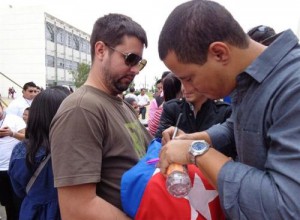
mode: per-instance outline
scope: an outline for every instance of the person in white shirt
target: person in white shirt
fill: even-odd
[[[137,98],[138,100],[137,102],[140,109],[140,113],[142,116],[142,120],[145,120],[146,119],[145,115],[146,117],[146,105],[147,107],[150,103],[150,100],[148,96],[147,94],[146,96],[146,90],[147,89],[143,88],[141,90],[140,96],[139,94]]]
[[[134,87],[130,87],[129,89],[129,93],[125,95],[125,98],[133,98],[137,103],[138,99],[137,101],[137,97],[134,93],[135,91],[135,88]]]
[[[18,219],[19,210],[21,202],[14,193],[9,177],[8,173],[8,169],[11,155],[13,149],[17,143],[21,140],[25,138],[25,129],[26,125],[23,119],[15,115],[5,112],[1,103],[0,104],[0,201],[1,205],[5,206],[6,211],[7,219]]]
[[[37,87],[35,83],[33,82],[28,82],[24,84],[22,92],[23,93],[22,97],[20,97],[14,100],[10,103],[6,109],[6,113],[16,115],[22,118],[24,110],[29,107],[30,107],[32,102],[34,98],[37,94]]]

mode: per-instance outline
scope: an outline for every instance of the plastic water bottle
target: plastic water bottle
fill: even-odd
[[[191,181],[187,171],[187,169],[185,166],[178,164],[174,163],[169,166],[167,173],[167,176],[166,185],[168,192],[173,196],[179,198],[187,196],[189,192],[191,189]]]
[[[184,197],[188,194],[191,189],[191,181],[187,171],[187,167],[180,164],[174,163],[169,165],[167,172],[167,176],[166,185],[168,192],[173,196],[179,198]],[[177,134],[178,131],[178,127],[182,114],[181,112],[178,117],[172,139],[174,139]]]

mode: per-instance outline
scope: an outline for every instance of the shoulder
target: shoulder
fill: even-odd
[[[20,117],[16,115],[9,113],[6,115],[7,119],[19,122],[22,121],[23,123],[23,119]]]
[[[62,103],[56,115],[60,115],[65,113],[68,112],[73,112],[74,114],[79,113],[79,115],[81,111],[84,111],[92,113],[97,112],[99,108],[104,108],[108,106],[107,103],[111,103],[111,101],[108,95],[101,91],[95,88],[88,86],[82,86],[73,93],[68,96]]]
[[[225,107],[230,107],[232,106],[228,103],[220,100],[216,100],[211,102],[214,102],[216,106]]]
[[[20,99],[18,98],[13,100],[9,103],[9,104],[7,108],[8,109],[12,107],[13,107],[17,106],[20,102]]]
[[[146,94],[144,96],[145,99],[150,100],[149,96]]]
[[[156,98],[153,98],[150,102],[150,103],[155,104],[157,104],[157,102]]]
[[[5,121],[6,119],[6,122],[10,125],[8,126],[13,126],[24,127],[25,129],[26,125],[26,124],[24,120],[20,117],[16,115],[9,113],[6,116]],[[20,129],[22,129],[21,127]]]
[[[26,157],[26,144],[22,141],[23,142],[19,142],[18,145],[17,143],[12,152],[11,160],[20,159],[22,159]]]
[[[173,99],[166,102],[165,102],[163,106],[165,107],[163,108],[176,108],[180,107],[181,108],[188,103],[184,100],[186,99],[179,98],[181,99]]]
[[[208,109],[210,109],[215,112],[218,113],[223,113],[228,114],[230,115],[232,110],[231,109],[231,105],[228,103],[223,101],[217,100],[208,100],[206,103],[207,106],[209,106]]]

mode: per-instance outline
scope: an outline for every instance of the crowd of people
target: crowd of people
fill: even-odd
[[[300,127],[297,119],[300,111],[299,97],[300,69],[300,46],[297,38],[292,31],[288,30],[278,34],[271,27],[260,25],[253,28],[246,33],[226,8],[213,1],[199,0],[184,2],[174,9],[166,20],[159,37],[158,46],[159,57],[170,71],[165,71],[155,84],[156,92],[149,98],[144,87],[138,93],[130,86],[134,79],[146,66],[147,60],[143,58],[143,51],[148,45],[147,35],[143,27],[126,15],[111,13],[96,20],[90,37],[92,65],[86,82],[74,92],[62,86],[54,86],[38,92],[38,88],[32,81],[24,84],[21,97],[14,99],[5,110],[0,102],[0,203],[5,207],[7,220],[98,219],[297,219],[300,214],[299,200],[300,187],[300,176],[297,171],[300,164]],[[186,165],[194,189],[184,198],[173,198],[167,192],[164,180],[172,163]],[[154,143],[159,151],[150,172],[141,172],[125,178],[132,178],[133,185],[128,188],[124,182],[124,174],[141,164],[147,168],[152,164],[147,156],[153,151]],[[126,209],[128,200],[122,196],[132,190],[131,201],[149,191],[153,191],[135,205],[139,208],[133,214]],[[214,199],[217,203],[213,209],[210,204]],[[161,212],[164,207],[171,212]],[[136,183],[144,185],[138,189]],[[124,98],[120,95],[128,91]]]

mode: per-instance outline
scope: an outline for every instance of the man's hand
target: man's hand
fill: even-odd
[[[168,128],[162,132],[162,145],[164,145],[169,142],[172,138],[173,134],[175,130],[175,126],[174,128],[173,126]],[[173,139],[178,139],[179,136],[184,136],[185,134],[182,130],[178,129],[176,137]]]
[[[199,132],[195,133],[188,134],[183,131],[179,129],[177,131],[177,135],[173,138],[176,140],[195,140],[199,139],[198,136]],[[172,138],[173,134],[175,130],[175,127],[172,126],[162,132],[162,143],[163,145],[170,141]]]
[[[0,129],[0,138],[8,136],[12,136],[13,134],[13,133],[9,127],[4,127]]]
[[[162,148],[160,152],[160,159],[158,165],[158,166],[163,174],[165,175],[167,171],[168,166],[172,163],[184,164],[188,164],[190,162],[188,150],[191,144],[194,140],[172,140],[168,142],[162,147]]]

